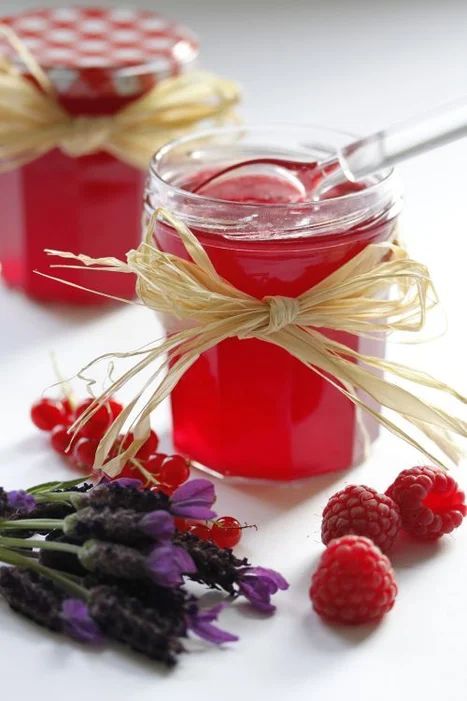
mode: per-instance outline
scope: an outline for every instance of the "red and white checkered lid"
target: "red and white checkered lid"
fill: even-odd
[[[198,51],[198,41],[188,29],[153,12],[139,9],[66,7],[62,8],[33,10],[0,19],[13,29],[52,79],[59,92],[75,96],[96,96],[104,94],[132,95],[143,91],[162,78],[179,73],[196,58]]]

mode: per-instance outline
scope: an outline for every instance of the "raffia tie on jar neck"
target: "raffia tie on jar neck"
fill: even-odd
[[[106,144],[110,142],[115,125],[112,117],[106,116],[78,116],[71,119],[66,126],[66,136],[60,140],[59,145],[60,149],[67,155],[71,157],[79,157],[97,151],[102,150]]]
[[[145,170],[152,155],[160,146],[211,119],[218,124],[236,121],[233,109],[240,99],[240,91],[235,83],[209,73],[197,71],[165,79],[141,97],[131,102],[111,116],[72,116],[63,109],[50,79],[21,40],[8,26],[0,24],[0,34],[12,47],[30,75],[24,75],[8,60],[0,55],[0,172],[11,170],[35,159],[54,148],[61,148],[68,156],[77,157],[103,150],[131,165]]]
[[[98,447],[94,467],[114,477],[145,441],[144,425],[149,429],[149,415],[167,397],[184,374],[202,354],[228,338],[253,338],[278,346],[328,382],[362,410],[366,411],[397,436],[423,453],[436,464],[443,465],[443,458],[433,455],[426,446],[426,438],[454,463],[462,456],[453,436],[467,437],[467,422],[414,393],[412,388],[438,391],[465,406],[467,398],[445,383],[415,369],[374,356],[366,355],[327,333],[323,329],[374,338],[394,331],[418,333],[425,325],[427,312],[438,302],[427,267],[410,258],[405,250],[394,241],[371,244],[327,277],[294,299],[278,295],[258,299],[237,288],[219,275],[202,245],[186,225],[167,210],[161,209],[155,213],[140,247],[127,253],[126,261],[110,258],[97,258],[60,251],[47,251],[52,255],[77,261],[83,265],[136,276],[136,291],[141,304],[154,311],[171,316],[181,322],[181,329],[173,333],[164,341],[155,342],[133,352],[108,354],[90,362],[78,375],[89,384],[89,370],[101,360],[108,363],[110,357],[132,359],[133,363],[79,418],[72,429],[78,432],[90,417],[106,403],[115,391],[136,378],[149,367],[154,372],[148,400],[146,377],[125,410],[114,422]],[[161,251],[153,243],[153,228],[158,220],[170,225],[180,238],[190,259]],[[130,422],[128,430],[139,438],[118,456],[109,458],[109,453],[122,428]],[[395,418],[380,411],[378,404],[390,410]],[[160,380],[160,364],[168,370],[166,376]],[[417,431],[424,437],[418,441]]]

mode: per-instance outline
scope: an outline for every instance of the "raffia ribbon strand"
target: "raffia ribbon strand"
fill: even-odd
[[[80,265],[137,275],[137,297],[150,309],[175,317],[185,327],[164,341],[134,352],[106,355],[91,362],[79,373],[83,378],[99,360],[121,357],[133,359],[135,364],[114,382],[79,419],[74,427],[77,431],[113,393],[148,369],[153,368],[153,374],[137,392],[124,413],[118,417],[100,443],[96,456],[95,468],[104,468],[109,475],[117,475],[126,460],[134,456],[142,440],[119,455],[107,461],[113,442],[135,408],[137,413],[129,430],[147,426],[150,414],[169,394],[183,375],[203,353],[227,338],[255,338],[281,347],[333,385],[359,408],[367,411],[384,426],[443,467],[443,459],[434,455],[412,435],[411,428],[419,431],[453,462],[461,457],[452,434],[467,437],[467,423],[399,385],[400,379],[412,385],[438,391],[462,404],[467,403],[467,399],[444,383],[420,371],[376,357],[363,354],[329,337],[321,328],[367,336],[395,331],[417,332],[424,326],[427,312],[437,301],[428,270],[424,265],[411,259],[401,246],[393,242],[373,243],[325,279],[295,299],[273,295],[257,300],[219,276],[201,244],[186,226],[169,212],[161,209],[155,215],[144,240],[137,249],[128,252],[126,263],[114,258],[92,258],[67,252],[46,251],[50,254],[79,261]],[[171,225],[180,237],[191,260],[158,250],[153,244],[153,227],[157,217]],[[362,398],[362,392],[397,415],[395,420],[375,409]],[[400,424],[401,418],[408,426],[407,432]],[[143,391],[150,394],[142,400]],[[77,267],[66,264],[57,267]]]
[[[78,157],[102,150],[137,168],[146,168],[153,153],[163,144],[208,120],[220,123],[235,119],[233,109],[240,99],[239,88],[235,83],[206,72],[192,72],[163,80],[142,97],[135,100],[111,116],[71,116],[60,104],[51,81],[23,43],[9,27],[0,24],[0,33],[11,45],[36,82],[32,81],[7,60],[0,57],[0,172],[12,169],[37,158],[53,148],[58,147],[69,156]]]

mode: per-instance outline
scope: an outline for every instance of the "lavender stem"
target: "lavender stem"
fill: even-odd
[[[17,548],[31,548],[46,549],[66,552],[79,555],[81,548],[80,546],[68,543],[64,543],[52,541],[33,539],[12,538],[0,536],[0,547],[4,546],[8,548],[10,547]]]
[[[89,599],[89,594],[86,588],[78,584],[67,576],[43,565],[35,560],[15,552],[9,550],[0,546],[0,561],[15,566],[22,568],[27,568],[45,576],[54,581],[61,586],[71,594],[85,600]]]
[[[0,521],[0,530],[7,529],[27,529],[48,530],[61,529],[63,526],[63,519],[19,519],[10,521],[8,520]]]

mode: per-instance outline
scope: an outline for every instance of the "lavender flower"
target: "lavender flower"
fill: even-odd
[[[117,484],[122,487],[126,488],[142,490],[143,488],[143,484],[141,480],[136,478],[119,478],[113,481],[113,483]]]
[[[189,575],[191,579],[215,589],[222,589],[232,595],[236,594],[236,585],[239,577],[238,572],[249,565],[247,558],[238,559],[230,549],[219,548],[216,544],[200,539],[189,532],[175,535],[174,543],[184,548],[191,556],[196,566],[196,572]]]
[[[169,512],[162,510],[153,511],[146,514],[127,509],[118,509],[86,507],[68,516],[64,521],[63,530],[66,535],[76,538],[81,542],[93,538],[131,545],[143,544],[152,541],[163,541],[170,540],[175,530],[174,519]]]
[[[187,482],[176,489],[172,495],[170,502],[172,514],[182,517],[203,520],[211,519],[216,517],[216,513],[209,508],[214,504],[216,498],[214,486],[209,480],[203,479],[195,479]]]
[[[103,638],[101,631],[91,617],[87,605],[80,599],[69,598],[62,601],[61,614],[64,631],[71,637],[81,642],[93,644],[101,643]]]
[[[8,509],[17,514],[28,514],[33,511],[36,505],[36,500],[32,495],[23,490],[15,490],[6,492]]]
[[[118,544],[89,540],[83,546],[79,554],[79,558],[84,567],[90,571],[116,578],[132,580],[139,579],[149,579],[161,586],[170,587],[176,586],[182,583],[184,574],[194,572],[196,568],[192,559],[184,550],[170,543],[160,544],[153,548],[147,556],[138,550]]]
[[[183,583],[183,575],[195,572],[196,567],[190,555],[182,548],[167,543],[162,545],[156,546],[149,555],[147,561],[152,580],[161,586],[172,587],[179,585]]]
[[[82,494],[73,495],[71,499],[75,508],[80,509],[88,506],[92,506],[97,509],[104,508],[114,509],[121,508],[141,512],[148,512],[158,510],[169,511],[169,498],[164,494],[160,492],[156,493],[150,490],[124,486],[120,484],[121,480],[114,480],[114,481],[100,484],[95,487],[86,493]]]
[[[169,610],[165,615],[153,608],[144,604],[137,598],[127,594],[115,587],[99,586],[91,589],[89,604],[90,614],[107,636],[119,641],[150,658],[164,662],[167,666],[173,666],[176,662],[176,657],[183,649],[178,637],[184,633],[184,626],[180,626],[179,613],[174,618]]]
[[[271,569],[260,567],[246,567],[238,571],[240,578],[238,582],[239,592],[245,596],[254,608],[262,612],[271,613],[277,608],[271,603],[271,595],[275,594],[279,589],[284,590],[288,589],[289,585],[285,579],[277,572]]]
[[[87,540],[80,550],[78,556],[81,563],[87,570],[102,575],[123,579],[143,579],[148,578],[149,574],[146,564],[146,558],[144,554],[135,549],[124,545],[104,542],[96,540]]]
[[[238,641],[239,637],[212,625],[213,621],[217,620],[218,616],[225,606],[225,604],[221,603],[209,609],[199,610],[197,606],[193,605],[187,615],[187,624],[189,629],[199,637],[214,644],[221,644],[225,642],[233,642]]]
[[[1,567],[0,572],[0,592],[9,604],[11,608],[40,625],[57,632],[62,630],[62,622],[60,614],[62,601],[65,595],[55,584],[46,578],[28,570],[14,567]]]
[[[139,526],[142,531],[154,540],[162,541],[171,540],[171,539],[175,532],[175,523],[173,518],[169,512],[161,510],[156,510],[146,514],[140,519]]]

